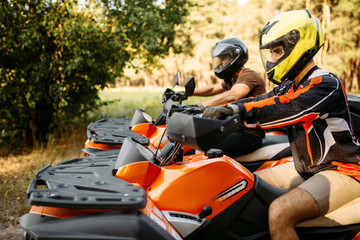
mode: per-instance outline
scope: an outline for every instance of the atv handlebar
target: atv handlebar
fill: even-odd
[[[163,110],[157,117],[156,121],[155,121],[154,125],[158,126],[159,125],[165,125],[169,120],[174,113],[182,113],[188,115],[194,115],[201,114],[201,109],[197,107],[182,104],[178,104],[173,101],[174,100],[168,99],[164,105]]]

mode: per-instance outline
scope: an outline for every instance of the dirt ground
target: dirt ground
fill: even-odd
[[[3,240],[19,240],[23,239],[23,231],[19,224],[14,225],[10,225],[6,223],[0,223],[0,239]]]

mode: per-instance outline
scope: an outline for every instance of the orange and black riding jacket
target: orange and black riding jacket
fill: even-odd
[[[243,126],[249,128],[271,129],[287,127],[289,139],[291,147],[296,169],[305,179],[320,171],[325,170],[336,170],[343,174],[353,176],[360,181],[360,167],[359,163],[360,155],[360,147],[353,133],[351,118],[348,105],[346,93],[340,80],[334,75],[325,70],[314,67],[301,81],[297,87],[292,80],[286,80],[271,91],[258,97],[245,99],[235,102],[240,107],[240,116]]]

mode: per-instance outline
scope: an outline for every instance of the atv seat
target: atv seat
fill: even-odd
[[[275,135],[270,132],[268,134],[267,132],[263,141],[262,147],[248,154],[235,157],[234,160],[238,161],[239,162],[252,162],[268,160],[275,160],[291,156],[291,151],[287,135],[282,134],[278,135]]]

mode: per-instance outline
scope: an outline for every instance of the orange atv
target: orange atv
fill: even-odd
[[[269,185],[232,158],[223,155],[221,151],[211,148],[214,144],[224,138],[239,125],[240,120],[238,114],[225,120],[211,120],[174,112],[166,127],[168,141],[162,149],[153,150],[144,146],[130,137],[126,137],[121,148],[98,152],[88,156],[68,160],[55,166],[48,166],[40,170],[28,188],[27,194],[32,210],[21,218],[21,225],[24,230],[25,239],[31,240],[48,239],[186,239],[269,239],[268,222],[268,208],[271,202],[286,191]],[[301,239],[360,239],[360,214],[356,214],[360,208],[360,198],[320,218],[302,222],[295,227]],[[183,146],[203,150],[207,154],[183,156]]]

